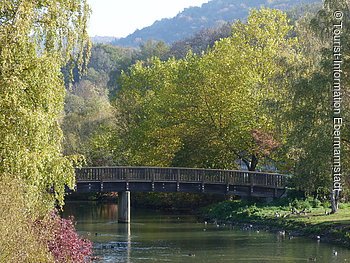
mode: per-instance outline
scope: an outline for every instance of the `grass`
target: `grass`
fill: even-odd
[[[205,218],[210,220],[223,221],[231,223],[253,223],[276,230],[285,230],[307,236],[313,237],[320,236],[327,241],[344,245],[350,246],[350,204],[341,204],[337,213],[333,214],[329,214],[330,209],[328,203],[322,203],[317,200],[310,199],[302,200],[293,200],[283,199],[271,204],[243,201],[225,201],[206,208],[202,212]]]

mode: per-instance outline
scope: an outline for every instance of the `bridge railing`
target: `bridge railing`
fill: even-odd
[[[171,181],[180,182],[208,183],[215,184],[246,185],[271,187],[284,188],[286,185],[287,176],[281,174],[247,171],[228,170],[208,169],[184,168],[169,168],[147,167],[86,167],[84,168],[76,169],[76,177],[78,181],[132,181],[167,182]]]

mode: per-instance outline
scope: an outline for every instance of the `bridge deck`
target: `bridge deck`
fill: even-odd
[[[87,167],[76,169],[77,187],[77,191],[84,192],[103,191],[101,192],[114,191],[134,191],[149,192],[153,191],[162,192],[198,192],[228,194],[247,195],[247,196],[278,197],[284,193],[286,186],[287,176],[281,174],[231,170],[206,169],[186,168],[170,168],[148,167]]]

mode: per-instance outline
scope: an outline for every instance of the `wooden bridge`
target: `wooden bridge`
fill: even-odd
[[[77,181],[76,188],[76,192],[119,192],[119,209],[123,212],[119,214],[119,222],[130,222],[130,192],[180,192],[203,193],[225,194],[241,196],[267,197],[278,198],[285,194],[287,180],[287,176],[281,174],[232,170],[207,169],[187,168],[170,168],[148,167],[85,167],[76,169],[76,177]]]

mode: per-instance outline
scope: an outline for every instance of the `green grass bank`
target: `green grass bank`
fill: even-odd
[[[206,220],[215,221],[219,223],[240,224],[252,224],[254,228],[267,229],[273,231],[285,231],[286,235],[295,236],[306,236],[314,239],[318,239],[322,242],[330,242],[345,246],[350,247],[350,203],[340,204],[338,213],[333,214],[329,214],[330,209],[328,203],[322,203],[318,200],[311,199],[301,200],[296,200],[281,199],[268,204],[259,202],[238,200],[221,202],[206,208],[201,211],[202,215]]]

